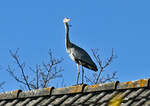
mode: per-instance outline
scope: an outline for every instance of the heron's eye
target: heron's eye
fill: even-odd
[[[69,18],[65,18],[64,21],[65,22],[69,22],[71,20]]]

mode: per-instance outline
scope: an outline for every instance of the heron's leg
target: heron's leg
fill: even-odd
[[[77,64],[77,70],[78,74],[77,79],[77,86],[78,84],[80,72],[79,69],[79,64]]]
[[[84,84],[84,70],[82,65],[82,84]]]

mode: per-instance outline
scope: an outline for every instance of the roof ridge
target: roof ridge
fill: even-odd
[[[147,79],[142,79],[133,81],[123,82],[120,83],[119,81],[106,83],[92,85],[88,85],[84,84],[72,86],[61,88],[54,88],[54,87],[38,89],[27,91],[18,90],[7,92],[0,93],[0,100],[8,99],[23,98],[32,97],[49,96],[54,95],[71,94],[78,93],[95,92],[108,90],[112,90],[129,89],[136,88],[149,87],[150,83],[150,79],[149,78]]]

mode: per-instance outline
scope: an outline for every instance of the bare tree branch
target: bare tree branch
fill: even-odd
[[[17,56],[18,50],[18,48],[15,53],[12,53],[11,49],[10,51],[9,51],[11,55],[16,62],[18,66],[21,71],[23,78],[25,82],[25,85],[27,85],[28,89],[31,90],[30,86],[27,79],[27,75],[26,77],[24,71],[25,63],[23,63],[21,64],[19,60],[19,57]],[[19,81],[19,80],[18,79],[18,81]]]
[[[108,82],[110,82],[114,81],[112,80],[117,78],[116,77],[117,72],[113,72],[111,76],[110,77],[110,73],[109,75],[108,73],[106,78],[104,78],[103,83],[110,81]]]
[[[100,71],[96,80],[96,83],[98,83],[98,81],[103,70],[108,66],[109,66],[109,65],[112,61],[114,57],[113,53],[114,55],[113,50],[112,48],[112,54],[104,65],[102,65],[102,61],[100,60],[99,56],[96,57],[96,55],[94,51],[93,52],[94,57],[96,58],[98,58],[97,61],[98,62],[100,67]],[[95,54],[95,55],[94,56],[94,54]]]
[[[108,74],[107,77],[104,78],[103,76],[101,77],[103,71],[108,67],[109,67],[113,60],[115,56],[114,57],[114,52],[112,48],[112,53],[110,57],[108,58],[106,62],[103,62],[98,53],[98,49],[92,49],[92,51],[93,55],[96,60],[97,64],[98,62],[99,69],[99,73],[97,73],[99,74],[95,73],[92,75],[92,79],[86,76],[85,77],[88,83],[89,82],[92,84],[103,83],[109,81],[111,81],[116,78],[116,72],[113,72],[112,75]]]
[[[85,76],[86,82],[90,82],[92,84],[96,83],[92,80],[94,79],[91,79],[85,75],[84,78]]]
[[[7,71],[9,72],[9,73],[17,82],[22,84],[28,88],[29,90],[34,89],[44,88],[49,86],[50,80],[52,80],[59,77],[62,77],[62,74],[59,74],[64,70],[61,68],[58,69],[58,65],[63,61],[62,57],[61,59],[58,59],[54,58],[54,57],[51,50],[50,50],[48,54],[49,54],[49,58],[48,63],[44,63],[41,65],[37,64],[35,68],[30,67],[30,65],[27,69],[26,67],[25,69],[26,65],[24,62],[22,64],[21,62],[18,55],[18,49],[17,49],[14,54],[11,50],[10,53],[12,57],[15,61],[15,65],[17,65],[17,67],[20,71],[21,72],[20,75],[16,74],[16,69],[13,69],[9,64],[8,67]],[[29,70],[31,74],[32,72],[32,77],[30,74],[29,76],[24,72],[27,71]]]
[[[4,81],[0,83],[0,89],[3,90],[3,86],[5,83],[5,81]]]

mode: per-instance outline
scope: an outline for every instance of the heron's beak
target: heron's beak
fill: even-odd
[[[66,23],[70,21],[70,19],[69,18],[65,18],[64,21],[64,23]]]

